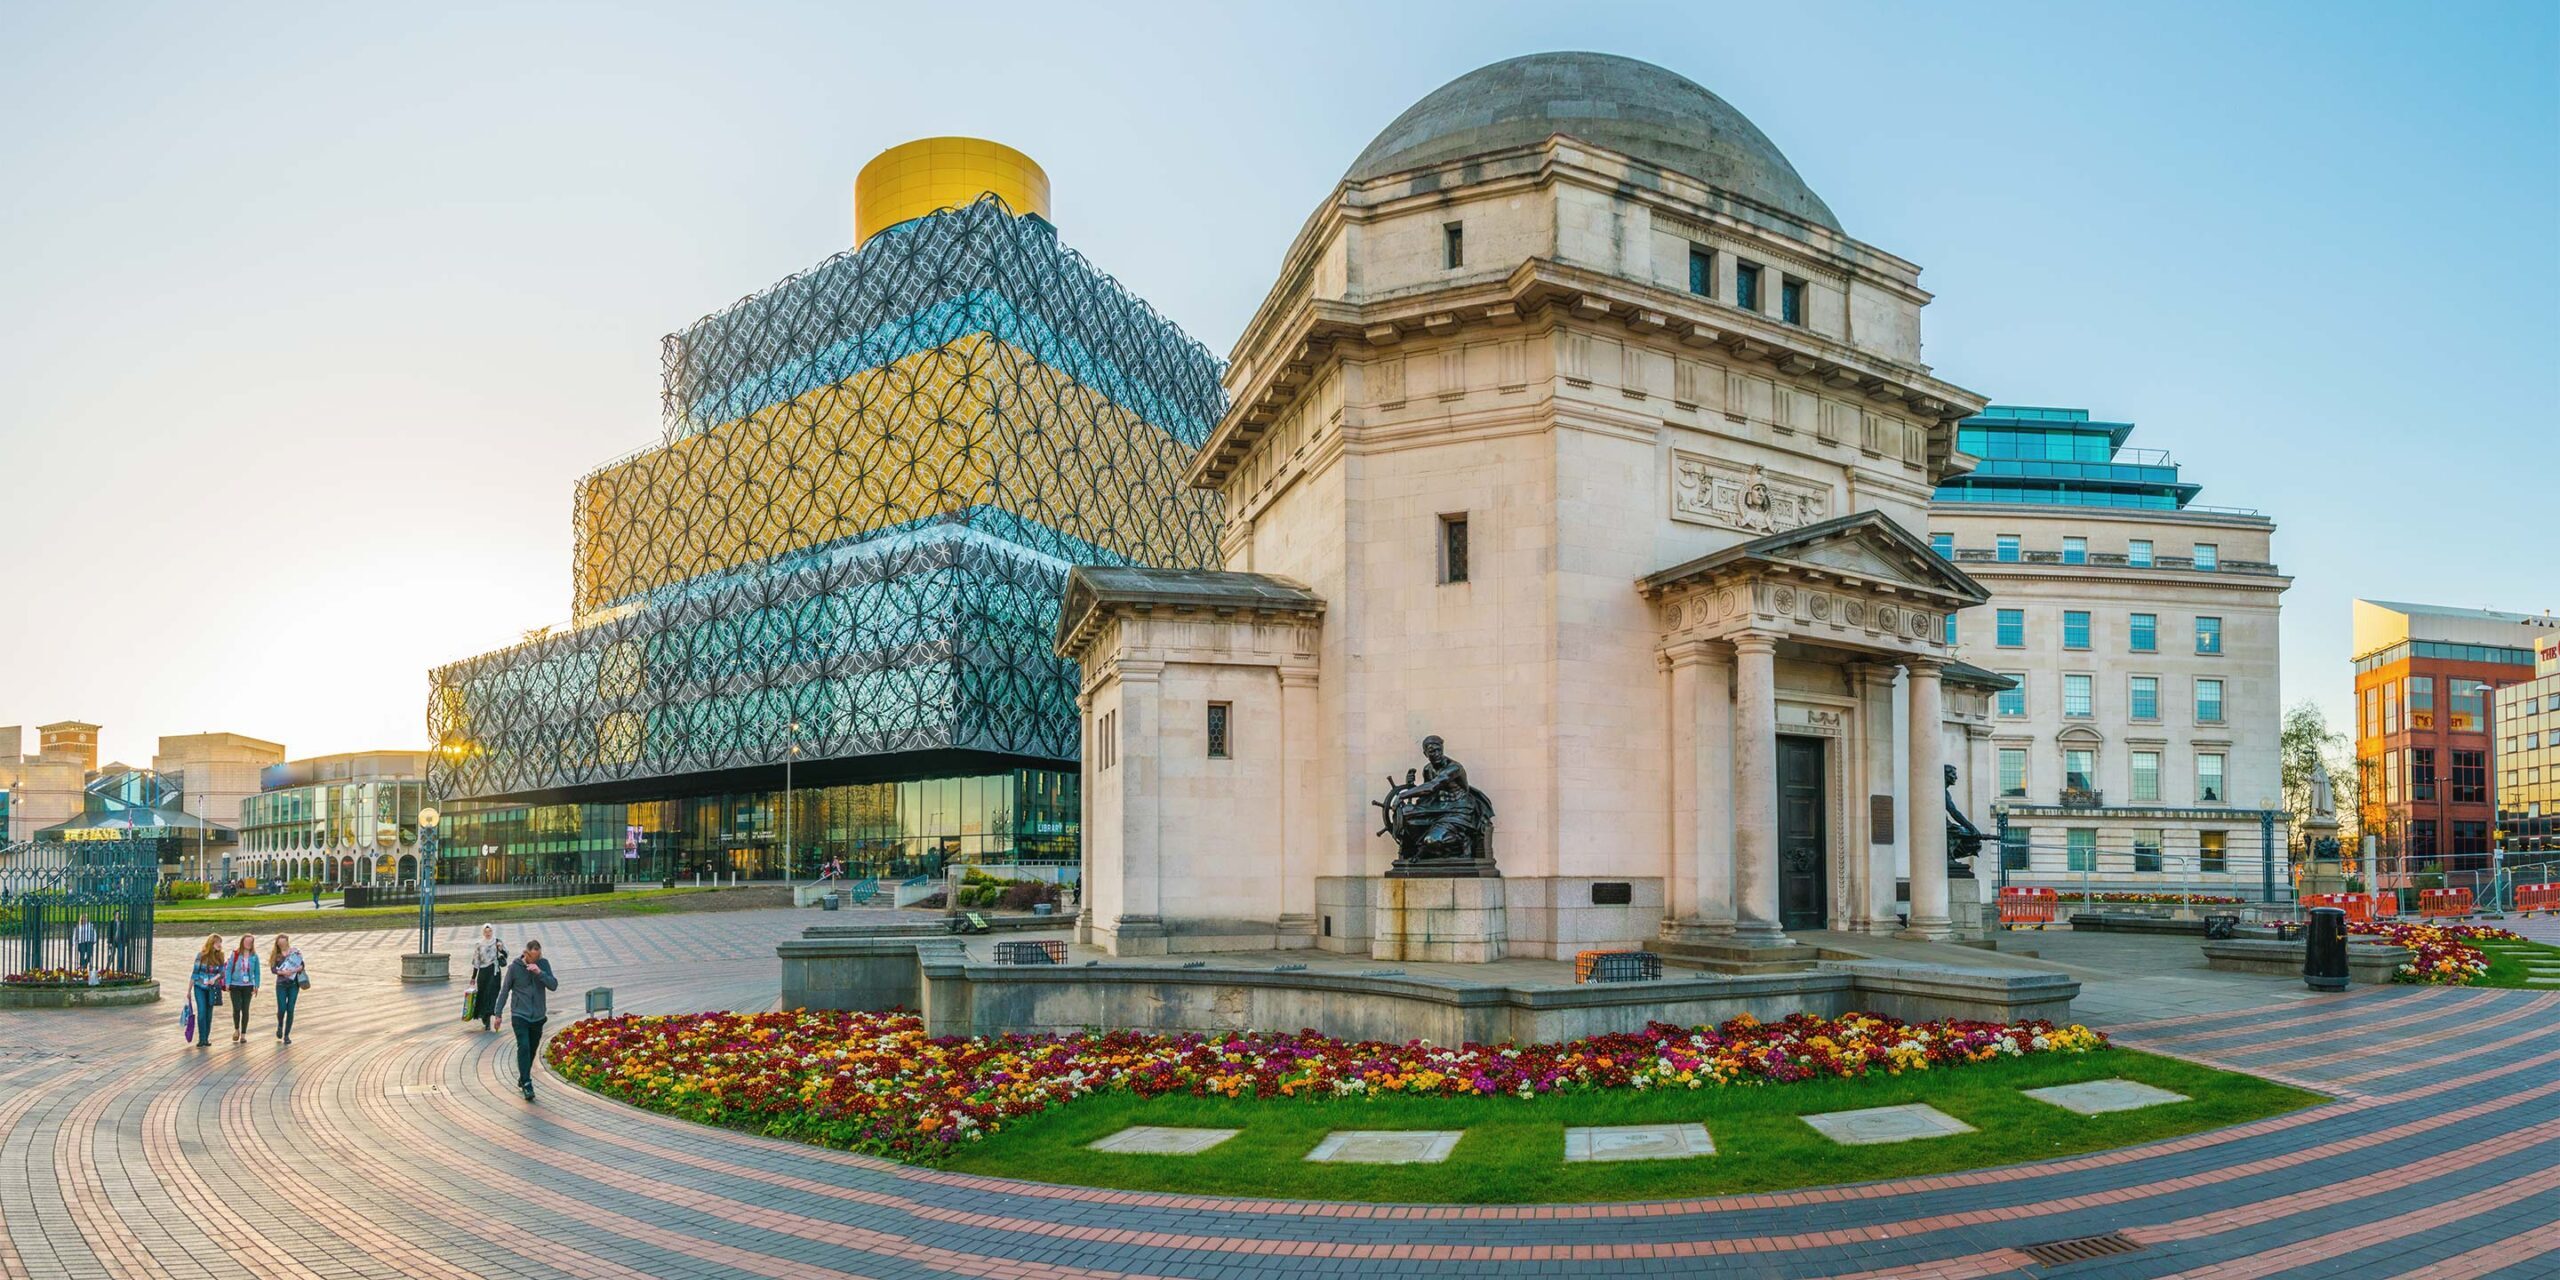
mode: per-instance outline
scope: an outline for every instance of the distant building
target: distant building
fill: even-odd
[[[2535,678],[2492,692],[2495,784],[2496,839],[2511,863],[2520,860],[2548,865],[2560,858],[2560,628],[2536,640]]]
[[[2017,682],[1995,696],[1991,730],[1994,804],[2008,816],[2004,847],[1979,862],[1982,877],[2123,891],[2173,891],[2181,885],[2244,897],[2290,886],[2289,834],[2280,794],[2279,606],[2290,581],[2271,560],[2272,521],[2256,512],[2194,505],[2199,489],[2164,452],[2125,448],[2133,424],[2093,420],[2085,409],[1993,405],[1958,424],[1957,449],[1979,460],[1972,472],[1940,486],[1928,512],[1933,547],[1993,593],[1987,606],[1965,611],[1949,638],[1960,658]]]
[[[0,844],[28,840],[41,830],[70,820],[83,812],[83,788],[97,768],[98,724],[67,721],[38,726],[39,746],[34,754],[23,754],[23,729],[16,726],[0,727],[0,796]]]
[[[332,885],[402,882],[416,878],[417,813],[425,803],[426,751],[371,751],[310,758],[268,766],[262,773],[259,792],[242,803],[241,874],[259,878],[310,879]]]
[[[2535,681],[2535,647],[2560,634],[2560,619],[2539,615],[2358,599],[2353,603],[2358,789],[2363,833],[2376,839],[2380,874],[2488,868],[2496,815],[2491,792],[2493,739],[2489,707],[2497,689]]]
[[[236,831],[203,820],[180,807],[181,791],[173,777],[154,771],[112,762],[94,771],[81,788],[79,809],[72,817],[31,833],[32,840],[45,843],[73,843],[114,840],[140,840],[156,847],[162,879],[202,879],[201,866],[220,866],[236,848]]]
[[[286,759],[284,746],[232,732],[161,736],[151,767],[177,789],[182,810],[219,827],[237,831],[242,824],[242,803],[261,790],[261,771]],[[204,862],[189,865],[185,879],[219,880],[246,873],[223,863],[210,850]],[[224,849],[218,855],[226,859],[236,850]]]

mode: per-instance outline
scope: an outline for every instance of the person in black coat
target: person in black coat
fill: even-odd
[[[547,1017],[547,993],[558,989],[559,983],[549,963],[543,957],[540,941],[527,941],[521,954],[508,966],[501,984],[500,999],[507,1004],[517,1047],[517,1065],[520,1090],[527,1101],[535,1100],[530,1071]]]

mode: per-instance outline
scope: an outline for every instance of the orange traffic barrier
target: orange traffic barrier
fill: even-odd
[[[2000,889],[1998,896],[1998,916],[2001,927],[2042,929],[2055,921],[2058,907],[2058,891],[2049,887],[2014,886]]]
[[[2529,915],[2539,912],[2560,912],[2560,882],[2540,885],[2517,885],[2514,891],[2516,908],[2519,912]]]
[[[2378,920],[2398,917],[2399,913],[2399,900],[2397,892],[2379,891],[2370,895],[2374,902],[2373,917]]]
[[[2307,895],[2304,900],[2307,907],[2329,907],[2343,910],[2350,923],[2365,923],[2371,919],[2374,907],[2373,899],[2371,895],[2348,893],[2324,893]]]
[[[2474,914],[2473,892],[2468,888],[2424,889],[2420,891],[2420,915],[2429,918],[2458,918]]]

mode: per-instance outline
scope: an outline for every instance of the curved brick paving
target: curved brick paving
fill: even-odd
[[[676,1277],[963,1276],[1047,1280],[1131,1276],[1416,1275],[2265,1276],[2269,1275],[2560,1275],[2560,994],[2389,988],[2253,1012],[2113,1027],[2125,1043],[2300,1081],[2341,1099],[2304,1113],[2121,1152],[1902,1182],[1670,1203],[1576,1207],[1448,1208],[1262,1202],[1046,1187],[922,1171],[674,1122],[590,1097],[553,1080],[531,1108],[509,1090],[509,1043],[452,1020],[460,988],[403,989],[389,979],[406,934],[315,936],[307,947],[316,976],[295,1046],[181,1048],[174,1001],[146,1010],[0,1015],[0,1278]],[[787,911],[525,926],[563,966],[565,1004],[587,985],[612,984],[627,1011],[770,1006],[778,976],[771,945],[807,920]],[[2146,1245],[2142,1253],[2047,1270],[2016,1246],[2112,1230]]]

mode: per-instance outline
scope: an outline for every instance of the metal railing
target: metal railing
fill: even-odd
[[[152,971],[155,892],[160,874],[156,841],[114,840],[56,844],[31,842],[0,846],[0,971],[10,974],[82,968],[78,939],[82,920],[94,931],[89,966],[148,976]]]

